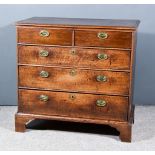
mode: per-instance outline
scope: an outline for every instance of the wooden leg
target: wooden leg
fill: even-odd
[[[122,142],[131,142],[132,126],[131,124],[122,124],[118,127],[119,133],[120,131],[120,135],[119,136]]]
[[[26,124],[30,121],[33,120],[31,117],[22,115],[20,114],[16,114],[15,117],[15,131],[18,132],[25,132],[26,128]]]
[[[128,123],[118,123],[116,124],[112,124],[111,126],[117,129],[120,133],[119,137],[122,142],[131,142],[132,128],[132,124]]]

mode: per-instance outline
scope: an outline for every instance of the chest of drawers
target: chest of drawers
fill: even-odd
[[[134,70],[134,65],[136,42],[136,33],[139,22],[138,20],[124,20],[82,19],[60,18],[48,18],[35,17],[17,22],[17,56],[18,64],[17,68],[18,78],[18,111],[15,116],[15,129],[19,132],[24,132],[26,128],[26,124],[35,119],[45,119],[80,122],[86,123],[105,124],[115,128],[120,132],[120,139],[127,142],[131,142],[131,131],[134,118],[134,106],[132,102],[133,94]]]

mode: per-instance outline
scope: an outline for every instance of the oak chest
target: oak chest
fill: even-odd
[[[15,118],[15,123],[16,131],[23,132],[26,128],[26,124],[32,120],[37,119],[47,119],[79,122],[88,123],[105,124],[115,128],[120,132],[120,140],[130,142],[131,140],[131,131],[134,118],[134,107],[132,103],[133,93],[134,71],[134,65],[136,42],[136,32],[139,22],[138,20],[83,19],[63,18],[47,18],[36,17],[17,22],[17,38],[18,76],[18,111]]]

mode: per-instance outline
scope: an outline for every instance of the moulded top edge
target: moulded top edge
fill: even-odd
[[[47,17],[34,17],[27,19],[16,22],[16,25],[19,26],[35,26],[56,27],[70,27],[87,28],[102,28],[119,29],[128,29],[135,30],[138,26],[140,22],[139,20],[135,20],[119,19],[95,19],[77,18],[65,18]]]

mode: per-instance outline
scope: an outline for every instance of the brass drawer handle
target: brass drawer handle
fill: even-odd
[[[42,78],[45,78],[49,77],[49,73],[46,71],[42,71],[41,70],[40,75]]]
[[[99,39],[106,39],[108,36],[108,34],[104,32],[99,32],[97,35]]]
[[[39,33],[41,37],[47,37],[51,34],[46,30],[41,30]]]
[[[71,76],[75,76],[77,73],[75,69],[71,69],[70,74]]]
[[[45,102],[48,101],[49,97],[46,95],[40,95],[39,98],[40,100]]]
[[[104,107],[106,105],[106,101],[104,100],[99,99],[99,100],[96,101],[96,105],[102,107]]]
[[[39,52],[39,56],[42,57],[47,57],[49,54],[50,53],[46,50],[42,50]]]
[[[96,78],[97,81],[100,82],[106,82],[107,81],[107,77],[103,75],[98,75]]]
[[[97,56],[98,59],[100,60],[104,60],[108,59],[108,55],[103,53],[99,53]]]

